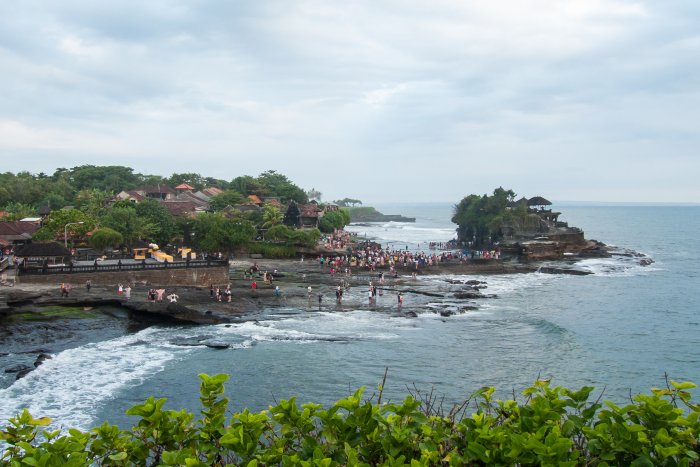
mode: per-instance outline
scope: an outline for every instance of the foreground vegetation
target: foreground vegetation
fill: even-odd
[[[551,386],[548,381],[539,381],[523,392],[524,401],[493,399],[494,388],[483,388],[462,405],[445,413],[433,398],[408,396],[402,403],[381,403],[381,386],[377,402],[362,400],[363,389],[327,408],[311,403],[300,405],[292,398],[259,413],[242,412],[226,417],[228,400],[223,394],[227,375],[201,376],[201,419],[185,411],[164,410],[165,399],[149,399],[144,403],[133,407],[126,412],[140,419],[130,431],[106,423],[88,432],[72,429],[68,433],[44,430],[51,420],[34,418],[26,411],[11,420],[0,436],[6,447],[0,461],[4,465],[22,466],[147,465],[183,465],[187,466],[260,465],[317,466],[352,465],[420,466],[429,465],[649,465],[688,466],[699,465],[700,406],[691,403],[689,391],[695,384],[670,382],[665,389],[653,389],[651,395],[637,395],[628,405],[621,407],[609,402],[589,401],[593,388],[585,387],[577,391]]]

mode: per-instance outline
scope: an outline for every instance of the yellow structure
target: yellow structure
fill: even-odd
[[[153,258],[160,262],[168,261],[169,262],[173,262],[173,257],[161,251],[157,247],[151,248],[147,248],[144,247],[140,248],[135,248],[132,250],[134,255],[134,259],[141,260],[146,259],[149,255]]]
[[[178,253],[179,253],[182,259],[187,259],[187,256],[189,252],[190,254],[190,258],[192,259],[196,259],[196,253],[190,248],[183,247],[178,249]]]

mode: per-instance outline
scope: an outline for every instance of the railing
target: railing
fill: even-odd
[[[214,267],[228,267],[229,263],[227,259],[209,259],[207,260],[196,260],[158,263],[151,263],[144,260],[138,263],[134,263],[100,264],[76,266],[71,264],[62,266],[26,267],[20,267],[17,274],[21,276],[32,275],[72,274],[83,273],[116,272],[133,271],[179,269]]]

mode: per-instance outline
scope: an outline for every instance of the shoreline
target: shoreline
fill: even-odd
[[[350,288],[363,287],[372,280],[376,282],[381,271],[386,274],[384,290],[399,290],[410,294],[421,288],[420,280],[411,278],[412,267],[398,266],[398,278],[388,276],[389,267],[358,271],[349,276],[342,273],[330,274],[329,266],[321,266],[313,260],[302,261],[289,259],[252,259],[232,261],[230,269],[231,302],[212,300],[209,287],[191,286],[167,287],[164,296],[174,292],[180,296],[175,304],[165,299],[161,302],[149,302],[146,297],[148,289],[159,286],[153,283],[138,283],[132,285],[131,299],[127,301],[123,296],[117,295],[116,286],[94,282],[89,293],[82,284],[74,284],[69,297],[61,297],[59,285],[18,284],[13,287],[0,289],[0,317],[9,318],[15,313],[24,313],[50,306],[81,307],[119,306],[131,312],[137,320],[152,322],[177,322],[193,324],[215,324],[252,319],[265,308],[283,306],[318,309],[317,302],[318,292],[323,294],[321,309],[335,309],[335,289],[339,284]],[[496,260],[490,260],[477,263],[462,263],[455,260],[415,270],[417,277],[441,275],[484,275],[535,272],[539,266]],[[397,311],[395,304],[368,306],[367,302],[354,297],[343,302],[344,307],[370,308],[376,311]],[[243,272],[258,264],[257,289],[252,291],[250,278],[244,278]],[[264,284],[261,274],[266,271],[278,271],[272,284]],[[275,286],[280,286],[282,293],[279,297],[275,295]],[[314,296],[309,300],[307,289],[311,285]],[[224,288],[228,284],[212,284]]]

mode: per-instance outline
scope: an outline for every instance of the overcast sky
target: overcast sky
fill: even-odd
[[[700,1],[565,0],[297,1],[27,0],[0,2],[0,171],[51,173],[57,168],[88,164],[129,166],[142,173],[195,172],[225,180],[275,169],[305,189],[316,187],[327,201],[349,196],[370,203],[405,201],[457,201],[469,193],[490,193],[497,185],[512,189],[520,196],[540,195],[556,200],[700,202]]]

